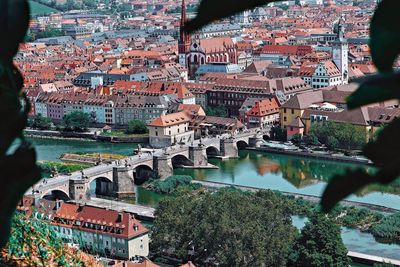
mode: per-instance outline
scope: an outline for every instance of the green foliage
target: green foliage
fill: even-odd
[[[290,214],[284,201],[273,193],[269,191],[259,192],[255,194],[232,189],[223,189],[216,192],[207,192],[195,194],[185,194],[172,198],[165,198],[161,201],[157,210],[151,246],[153,251],[160,255],[165,254],[169,251],[176,257],[185,261],[190,260],[204,263],[207,259],[212,266],[217,263],[221,266],[284,266],[292,242],[295,234],[295,229],[291,224]]]
[[[280,127],[278,126],[273,126],[271,129],[271,139],[275,141],[286,141],[286,131]]]
[[[148,133],[148,129],[146,124],[143,121],[139,120],[132,120],[128,122],[128,124],[126,132],[128,134],[144,134]]]
[[[33,16],[46,15],[51,13],[60,12],[56,9],[52,8],[48,6],[35,1],[30,0],[29,3],[32,17]]]
[[[333,221],[326,216],[317,213],[311,217],[309,221],[302,230],[301,234],[295,243],[291,257],[291,262],[288,266],[296,266],[300,267],[307,266],[311,267],[328,266],[349,266],[350,262],[349,258],[347,256],[347,250],[343,243],[340,233],[340,227],[336,225]]]
[[[314,146],[319,145],[320,145],[320,141],[319,143],[317,136],[313,133],[312,132],[310,133],[306,136],[303,137],[303,140],[305,144]]]
[[[400,241],[400,213],[395,213],[395,214],[388,216],[384,217],[380,223],[373,226],[371,231],[374,236],[380,238],[392,240]]]
[[[36,115],[35,115],[32,120],[32,124],[29,126],[35,129],[43,130],[47,130],[51,129],[52,123],[51,119],[46,117],[44,117],[40,114]]]
[[[224,106],[220,105],[216,107],[207,107],[205,113],[209,116],[226,117],[228,115],[226,110]]]
[[[366,142],[367,136],[365,130],[357,127],[349,123],[337,123],[329,121],[319,123],[314,123],[311,128],[310,135],[316,136],[320,143],[324,144],[330,149],[336,149],[340,148],[345,149],[360,149]]]
[[[180,186],[188,186],[191,184],[192,178],[191,176],[179,175],[174,175],[169,177],[164,180],[152,180],[149,184],[148,188],[152,191],[162,194],[170,194]]]
[[[10,239],[2,254],[0,261],[8,266],[84,266],[84,264],[78,256],[78,253],[71,251],[57,235],[55,231],[45,222],[39,219],[32,218],[27,219],[21,215],[16,215],[13,220],[12,229]]]
[[[49,161],[42,161],[44,162],[39,162],[39,166],[43,171],[43,175],[47,176],[55,171],[56,171],[60,174],[66,174],[85,169],[89,167],[89,165],[79,164],[65,163],[61,162]]]
[[[91,119],[89,114],[79,111],[76,111],[64,116],[62,123],[64,130],[64,131],[83,132],[87,131],[88,128],[90,124]]]
[[[383,215],[379,213],[375,213],[368,209],[364,208],[360,209],[352,207],[351,208],[347,208],[344,210],[346,215],[342,217],[341,218],[341,224],[344,226],[349,227],[353,227],[376,224],[382,219]]]
[[[300,144],[302,141],[302,135],[298,134],[296,134],[292,137],[291,141],[296,144]]]

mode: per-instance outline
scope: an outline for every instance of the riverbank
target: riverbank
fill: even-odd
[[[82,133],[76,132],[65,132],[45,130],[41,130],[25,129],[24,133],[26,137],[35,138],[51,139],[60,140],[66,140],[89,141],[98,142],[121,143],[138,143],[145,144],[149,143],[149,137],[144,137],[143,135],[135,136],[122,136],[100,135],[95,132],[86,132]]]
[[[365,203],[355,201],[347,200],[342,200],[339,204],[343,206],[348,207],[366,208],[371,210],[377,212],[385,214],[392,214],[396,213],[400,211],[399,209],[392,208],[380,205]],[[260,188],[249,186],[245,186],[235,185],[218,182],[210,182],[195,180],[193,180],[192,183],[196,183],[201,185],[207,188],[213,189],[217,189],[233,187],[241,190],[246,191],[256,192],[262,190],[266,190]],[[277,191],[285,196],[292,196],[296,198],[301,198],[312,203],[319,204],[321,200],[321,197],[317,196],[310,195],[283,191]]]
[[[264,152],[301,157],[307,158],[311,158],[321,160],[338,161],[336,162],[352,163],[368,165],[373,165],[371,161],[365,158],[348,156],[331,152],[327,152],[305,151],[299,149],[297,150],[289,150],[277,148],[263,146],[261,147],[252,148],[250,147],[246,148],[246,150]]]

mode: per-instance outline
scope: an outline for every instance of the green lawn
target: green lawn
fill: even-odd
[[[107,132],[103,132],[99,135],[105,136],[109,136],[124,137],[147,137],[150,135],[146,134],[126,134],[125,131],[121,130],[112,130],[112,131],[108,133]]]
[[[59,10],[55,9],[37,2],[30,0],[29,2],[32,16],[45,15],[52,13],[59,12]]]

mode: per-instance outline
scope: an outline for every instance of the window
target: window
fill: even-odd
[[[284,109],[284,113],[288,112],[287,111],[285,107]]]
[[[284,119],[285,123],[287,121],[287,117],[285,115]]]
[[[294,114],[294,109],[291,109],[291,114]]]

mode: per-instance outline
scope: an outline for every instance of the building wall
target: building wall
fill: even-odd
[[[39,115],[40,114],[44,117],[48,117],[47,110],[47,104],[45,103],[40,102],[36,102],[35,105],[35,115]]]
[[[84,105],[83,108],[83,112],[90,114],[92,114],[94,118],[95,118],[97,123],[105,123],[105,110],[103,106],[88,105]]]
[[[128,252],[129,258],[136,256],[142,256],[147,257],[149,254],[149,236],[150,235],[146,234],[133,239],[132,239],[127,242],[128,244]]]
[[[305,110],[293,109],[289,108],[285,108],[281,107],[280,110],[280,117],[281,127],[284,129],[286,129],[289,124],[296,118],[300,116],[301,117],[304,111]]]

